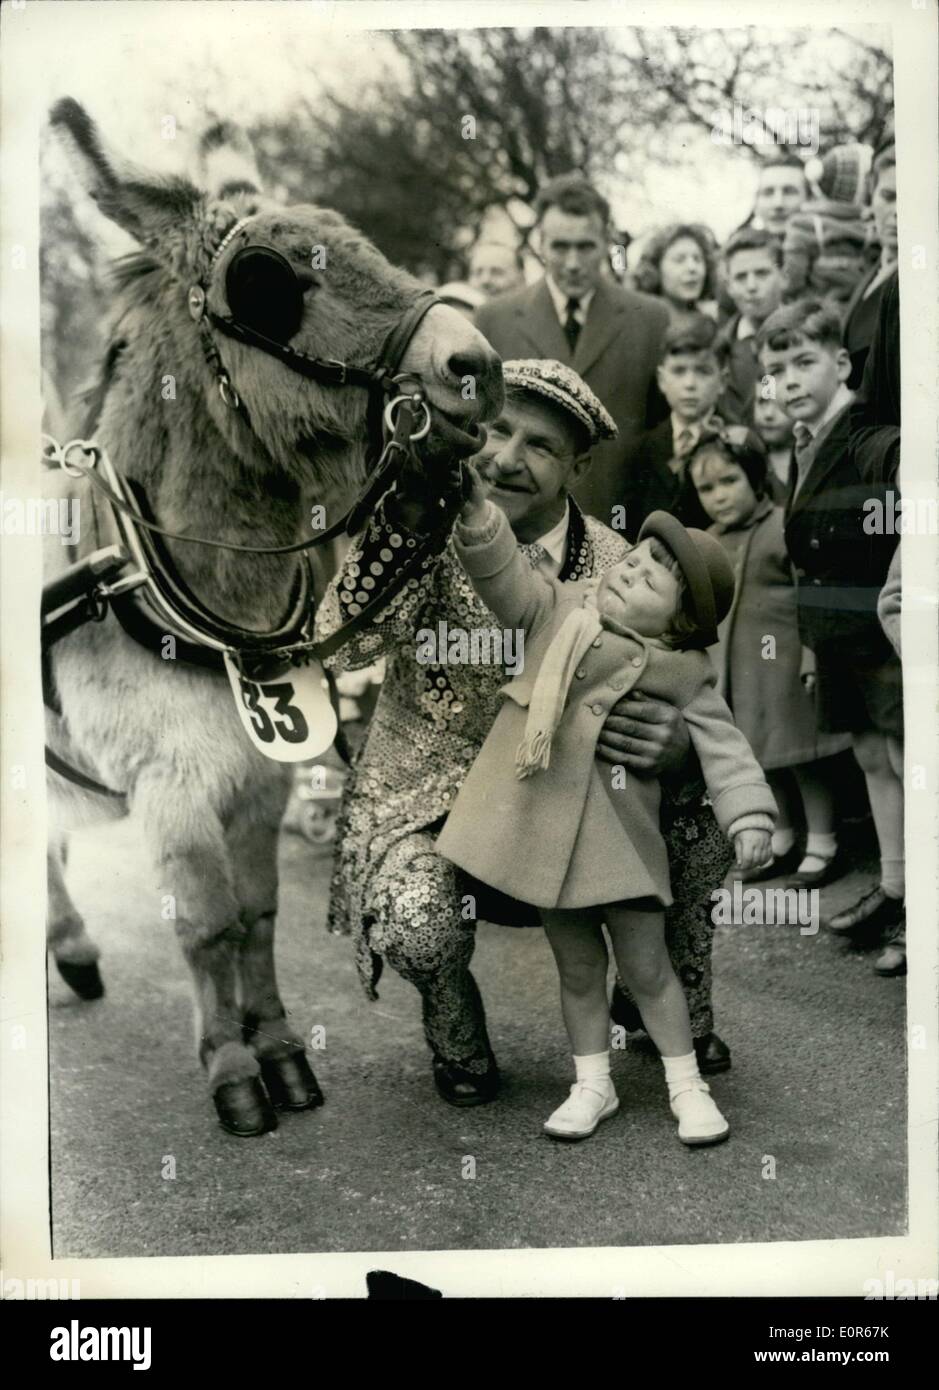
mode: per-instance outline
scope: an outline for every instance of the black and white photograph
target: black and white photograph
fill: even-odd
[[[366,1297],[366,1271],[385,1270],[451,1296],[825,1295],[935,1299],[937,728],[936,4],[604,6],[14,0],[4,4],[3,429],[3,934],[5,1131],[4,1298],[32,1275],[107,1297]]]

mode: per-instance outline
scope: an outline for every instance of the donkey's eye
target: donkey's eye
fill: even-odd
[[[296,268],[279,252],[269,246],[249,245],[239,250],[231,260],[226,273],[226,293],[231,313],[235,320],[274,341],[284,343],[296,334],[302,321],[304,294],[315,282],[305,267]]]

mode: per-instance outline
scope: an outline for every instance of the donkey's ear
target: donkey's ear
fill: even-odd
[[[191,269],[188,263],[198,252],[198,225],[204,200],[198,189],[185,178],[150,173],[113,154],[106,146],[96,125],[81,105],[72,98],[63,98],[52,108],[50,119],[89,195],[105,215],[133,236],[158,259],[178,273],[184,274]]]

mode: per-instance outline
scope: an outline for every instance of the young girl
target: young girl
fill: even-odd
[[[562,1009],[574,1056],[576,1079],[569,1098],[547,1121],[545,1131],[554,1138],[584,1139],[619,1107],[610,1077],[606,947],[601,923],[607,924],[620,974],[629,986],[663,1060],[671,1104],[683,1143],[709,1145],[727,1137],[729,1130],[698,1071],[684,994],[664,948],[663,909],[671,900],[666,853],[658,825],[659,784],[595,761],[596,740],[610,706],[640,681],[645,694],[668,700],[682,708],[720,824],[734,841],[738,865],[754,868],[768,857],[775,804],[762,773],[714,687],[714,672],[704,651],[731,602],[734,578],[719,544],[702,532],[689,531],[664,511],[647,517],[636,547],[598,580],[562,584],[543,577],[522,557],[504,514],[489,502],[475,473],[453,539],[480,598],[505,626],[525,631],[524,670],[502,689],[506,699],[437,841],[437,851],[494,888],[539,907],[560,974]]]
[[[836,867],[833,798],[820,760],[850,747],[849,735],[819,733],[811,692],[802,681],[811,659],[799,640],[794,579],[784,540],[782,508],[774,504],[769,493],[767,458],[759,437],[742,426],[731,426],[716,436],[704,434],[689,459],[688,478],[712,524],[709,530],[725,548],[735,567],[737,594],[721,627],[717,659],[720,689],[767,776],[781,812],[773,839],[774,863],[742,875],[747,880],[777,876],[795,869],[790,886],[819,886],[834,876]],[[799,856],[783,769],[789,769],[802,802],[808,832],[804,856]],[[772,659],[768,658],[767,638],[773,639]]]

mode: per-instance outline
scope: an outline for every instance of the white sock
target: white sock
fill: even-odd
[[[607,1050],[599,1053],[580,1056],[573,1055],[577,1082],[587,1081],[598,1082],[610,1081],[610,1054]]]
[[[810,832],[807,837],[805,854],[799,866],[799,872],[816,872],[822,869],[835,855],[837,848],[837,838],[834,832],[828,833]]]
[[[781,828],[773,831],[771,842],[772,851],[775,858],[780,858],[791,850],[796,838],[795,831],[791,828]]]
[[[686,1089],[689,1081],[700,1080],[700,1074],[696,1055],[693,1049],[689,1054],[677,1057],[662,1057],[670,1099],[679,1091]]]

